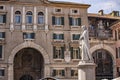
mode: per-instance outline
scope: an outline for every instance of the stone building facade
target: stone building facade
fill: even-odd
[[[116,16],[115,17],[113,13],[110,14],[112,15],[104,15],[103,12],[99,14],[88,14],[87,9],[91,6],[87,4],[82,4],[67,2],[63,2],[43,0],[0,0],[0,80],[37,80],[46,77],[53,78],[51,77],[57,78],[61,80],[78,80],[78,73],[77,69],[78,61],[79,63],[81,57],[80,55],[81,51],[79,47],[79,39],[81,32],[81,25],[85,25],[89,27],[90,41],[90,47],[91,45],[90,51],[97,65],[96,72],[96,80],[99,80],[103,78],[110,78],[117,77],[119,72],[119,65],[116,65],[120,62],[119,61],[116,57],[116,44],[118,45],[119,42],[115,40],[116,35],[118,36],[119,31],[115,32],[116,28],[115,26],[117,25],[120,18],[120,17]]]
[[[0,52],[1,50],[0,57],[0,80],[37,80],[46,77],[55,77],[62,80],[77,80],[77,65],[80,59],[80,51],[78,42],[80,34],[81,26],[82,25],[88,25],[87,13],[87,9],[90,5],[74,3],[65,2],[61,2],[42,0],[0,0],[0,36],[1,34],[0,43]]]

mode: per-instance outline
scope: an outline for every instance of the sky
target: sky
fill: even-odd
[[[120,11],[120,0],[52,0],[55,1],[64,1],[71,2],[80,3],[89,4],[92,6],[88,8],[88,12],[91,13],[98,13],[99,10],[103,9],[105,14],[108,14],[112,12],[113,11]]]

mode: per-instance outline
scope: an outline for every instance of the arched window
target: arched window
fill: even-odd
[[[26,14],[26,22],[27,24],[31,24],[32,22],[32,15],[33,15],[31,11],[28,11]]]
[[[21,23],[21,12],[20,11],[16,11],[15,14],[15,23],[17,24]]]
[[[38,24],[44,24],[44,13],[43,12],[39,12],[38,15]]]

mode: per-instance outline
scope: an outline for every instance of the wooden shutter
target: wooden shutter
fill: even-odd
[[[61,20],[63,26],[64,24],[64,17],[61,17]]]
[[[64,34],[61,34],[62,38],[63,41],[64,39]]]
[[[53,39],[56,39],[56,35],[57,34],[53,33]]]
[[[3,15],[3,23],[6,23],[6,15]]]
[[[53,46],[53,58],[55,59],[56,58],[55,53],[56,55],[56,48],[57,47]]]
[[[53,70],[52,75],[52,76],[56,76],[56,70]]]
[[[73,59],[73,47],[70,48],[71,54],[71,59]]]
[[[72,26],[73,25],[72,22],[72,17],[69,17],[69,25]]]
[[[2,38],[5,38],[5,32],[2,32]]]
[[[118,48],[116,48],[116,58],[118,58]]]
[[[62,70],[62,76],[65,76],[65,70]]]
[[[31,39],[34,39],[35,37],[35,33],[31,33]]]
[[[55,25],[55,16],[52,16],[52,25]]]
[[[63,60],[64,58],[64,48],[66,47],[61,47],[62,52],[61,57]]]
[[[2,45],[0,45],[0,58],[2,58]]]
[[[78,26],[81,26],[81,18],[78,18]]]

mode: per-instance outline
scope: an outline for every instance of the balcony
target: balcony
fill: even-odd
[[[105,30],[101,29],[97,30],[98,29],[92,29],[94,30],[90,30],[89,33],[90,38],[94,38],[103,40],[107,40],[112,38],[112,34],[111,30]]]

